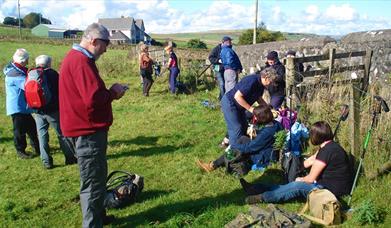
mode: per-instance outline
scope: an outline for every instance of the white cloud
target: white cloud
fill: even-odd
[[[326,9],[326,11],[324,15],[327,18],[333,20],[344,21],[348,21],[356,19],[358,16],[354,8],[353,8],[348,4],[344,4],[340,6],[332,5]]]
[[[29,12],[35,12],[42,13],[44,17],[49,19],[55,24],[66,27],[83,29],[89,24],[101,18],[128,16],[138,19],[143,19],[146,31],[150,33],[171,33],[213,30],[240,29],[252,28],[254,21],[254,6],[233,2],[227,0],[211,1],[207,7],[196,11],[182,11],[175,8],[175,1],[163,0],[90,0],[20,0],[22,17]],[[387,28],[391,28],[391,21],[386,18],[375,18],[369,16],[365,13],[359,14],[355,8],[348,4],[335,4],[322,8],[314,3],[309,4],[300,11],[285,12],[279,4],[265,2],[259,10],[259,16],[269,29],[277,31],[341,35],[351,32]],[[17,16],[17,0],[0,0],[0,22],[6,16]]]
[[[320,14],[318,6],[313,5],[309,5],[305,10],[304,15],[306,19],[306,21],[315,21],[320,15]]]

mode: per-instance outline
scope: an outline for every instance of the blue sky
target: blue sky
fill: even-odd
[[[22,17],[29,12],[39,12],[56,24],[69,28],[84,28],[89,24],[96,21],[100,18],[127,16],[143,19],[147,32],[160,33],[168,33],[191,32],[213,30],[244,29],[253,27],[255,0],[111,0],[26,0],[20,0]],[[391,8],[391,1],[385,0],[381,1],[377,0],[352,0],[348,1],[342,0],[319,0],[315,1],[303,0],[259,0],[259,9],[258,22],[263,20],[269,29],[287,32],[298,32],[313,33],[325,35],[343,35],[351,32],[391,28],[391,14],[386,11]],[[17,16],[17,0],[0,0],[0,21],[6,16]]]

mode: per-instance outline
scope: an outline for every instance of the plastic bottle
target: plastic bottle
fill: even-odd
[[[230,144],[225,150],[226,158],[229,160],[231,160],[235,158],[235,156],[234,152],[231,148]]]

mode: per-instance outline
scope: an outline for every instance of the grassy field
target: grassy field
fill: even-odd
[[[172,95],[167,92],[168,83],[166,76],[157,78],[148,98],[143,98],[136,64],[128,58],[126,50],[109,50],[98,62],[98,66],[107,86],[117,82],[130,84],[130,89],[121,100],[113,102],[114,123],[109,132],[108,162],[110,170],[127,170],[145,176],[145,188],[137,202],[123,209],[108,211],[118,218],[111,227],[222,227],[236,216],[238,212],[246,212],[249,208],[244,203],[244,194],[240,187],[238,180],[220,170],[206,175],[195,166],[196,159],[210,160],[218,157],[222,152],[217,146],[225,132],[225,126],[220,109],[208,109],[202,106],[201,102],[206,99],[216,102],[217,89],[203,90],[191,95]],[[17,158],[13,144],[11,118],[5,115],[5,93],[4,84],[0,82],[0,109],[3,110],[0,118],[0,227],[81,227],[81,214],[78,200],[79,178],[77,165],[64,166],[64,160],[52,130],[50,144],[54,153],[55,169],[45,170],[39,158],[23,160]],[[62,58],[69,49],[69,45],[50,45],[1,41],[0,69],[8,62],[16,48],[23,47],[31,53],[31,60],[41,54],[48,54],[54,57],[53,68],[58,69]],[[391,176],[387,176],[371,182],[362,177],[354,196],[353,206],[357,206],[369,197],[388,212],[391,208],[387,200],[391,198],[390,188]],[[250,181],[280,182],[278,169],[271,167],[264,173],[252,172],[245,178]],[[297,212],[302,206],[302,201],[294,201],[278,205],[288,210]],[[391,227],[391,219],[389,215],[380,227]],[[351,220],[344,222],[343,227],[354,227],[358,226]],[[373,164],[377,159],[371,151],[368,157]],[[349,129],[343,126],[341,136]],[[318,113],[311,118],[323,117]],[[342,139],[345,145],[349,143],[346,139]]]

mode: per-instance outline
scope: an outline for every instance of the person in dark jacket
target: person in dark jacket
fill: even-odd
[[[24,86],[26,81],[28,60],[29,60],[29,54],[25,49],[21,48],[14,53],[12,62],[6,65],[3,71],[5,76],[6,107],[6,114],[12,117],[13,127],[14,143],[17,155],[21,158],[24,159],[32,158],[32,155],[25,152],[27,145],[26,138],[26,134],[29,136],[31,145],[36,155],[40,155],[36,126],[35,122],[31,114],[34,110],[28,108],[25,96]]]
[[[214,73],[219,86],[219,92],[220,90],[219,96],[219,100],[221,100],[221,99],[225,93],[225,89],[224,72],[224,67],[221,60],[220,55],[222,47],[222,42],[212,49],[212,50],[208,57],[211,64],[212,64]]]
[[[224,36],[222,40],[223,40],[222,49],[220,55],[221,60],[224,67],[224,75],[225,89],[225,93],[229,92],[230,90],[234,88],[238,81],[238,75],[242,72],[243,68],[238,56],[232,48],[232,39],[228,36]]]
[[[310,168],[309,174],[303,177],[297,177],[295,181],[284,185],[254,184],[250,184],[241,178],[240,182],[245,192],[249,195],[246,199],[247,203],[252,204],[261,202],[272,203],[284,202],[293,199],[300,198],[305,199],[310,192],[314,189],[327,189],[338,197],[349,194],[352,185],[353,175],[352,169],[348,155],[344,149],[337,143],[333,141],[333,133],[329,124],[323,121],[318,121],[311,126],[310,131],[310,140],[312,144],[319,147],[316,153],[304,161],[304,168]]]
[[[258,167],[264,167],[268,165],[270,161],[277,159],[273,152],[273,145],[275,141],[275,133],[283,129],[280,123],[273,120],[273,115],[269,105],[265,103],[262,103],[254,109],[253,113],[256,118],[256,125],[261,125],[264,126],[256,130],[256,137],[252,140],[246,136],[242,136],[241,140],[242,144],[238,143],[231,146],[231,149],[238,151],[243,158],[240,160],[245,164],[250,166],[245,169],[247,170],[250,169],[252,165],[256,165]],[[208,172],[212,171],[219,167],[223,167],[226,163],[225,154],[224,154],[214,161],[207,163],[205,163],[199,160],[197,164],[199,167]]]
[[[285,98],[285,85],[286,87],[285,78],[285,66],[279,61],[278,54],[276,51],[272,51],[268,53],[267,57],[266,68],[272,68],[276,70],[277,72],[278,77],[276,81],[273,85],[269,85],[267,88],[269,92],[270,96],[270,103],[275,110],[278,110],[282,104]]]
[[[173,48],[172,46],[168,46],[164,48],[166,52],[169,56],[169,59],[167,64],[167,68],[168,68],[170,72],[169,79],[169,85],[171,93],[174,94],[177,92],[177,78],[180,72],[178,64],[178,60],[176,55],[173,50]]]
[[[64,154],[65,158],[65,164],[67,165],[77,163],[77,161],[70,146],[67,142],[62,134],[60,127],[59,110],[59,102],[58,89],[59,75],[55,70],[51,68],[51,57],[45,55],[39,55],[35,60],[36,66],[44,69],[43,76],[47,83],[51,96],[50,102],[36,112],[35,119],[37,129],[40,149],[41,155],[41,159],[45,168],[49,169],[53,168],[53,159],[50,154],[49,139],[49,131],[48,133],[49,124],[55,131],[57,135],[61,150]]]

